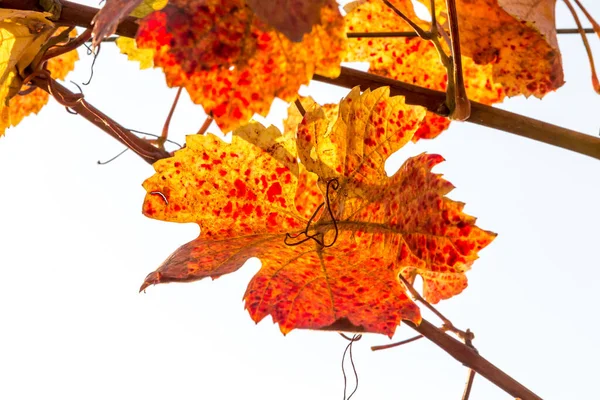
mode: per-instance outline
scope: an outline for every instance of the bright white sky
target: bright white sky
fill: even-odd
[[[179,246],[197,236],[199,227],[154,221],[140,214],[144,193],[141,184],[154,170],[130,152],[107,166],[98,166],[95,161],[109,159],[123,147],[82,118],[68,114],[53,101],[37,116],[28,118],[0,140],[0,272],[0,399],[35,399],[228,399],[232,398],[291,399],[329,399],[342,397],[341,355],[347,342],[334,333],[294,331],[285,338],[269,319],[255,325],[243,309],[242,297],[247,283],[260,266],[257,260],[250,261],[238,272],[215,281],[165,285],[137,294],[142,279]],[[600,279],[600,161],[505,133],[459,122],[437,140],[407,146],[389,161],[390,174],[408,157],[425,151],[443,154],[447,161],[436,169],[458,187],[449,196],[467,203],[466,212],[478,217],[480,226],[500,234],[484,252],[468,274],[470,286],[464,293],[438,307],[459,326],[476,332],[475,344],[484,356],[546,399],[597,399],[600,351],[597,314]],[[366,335],[354,348],[360,383],[355,399],[460,399],[466,376],[466,369],[427,340],[374,354],[368,347],[391,342],[384,336]],[[92,85],[83,87],[87,100],[129,128],[159,133],[175,93],[166,87],[160,70],[139,72],[137,64],[126,61],[112,45],[105,45],[96,64]],[[597,136],[600,128],[600,97],[592,91],[583,45],[577,35],[560,37],[567,85],[543,100],[516,98],[502,104],[504,108]],[[196,133],[205,116],[186,96],[178,107],[171,128],[171,138],[182,142],[185,134]],[[484,379],[477,376],[471,398],[491,400],[511,398]],[[339,100],[347,91],[314,83],[305,92],[321,102]],[[79,83],[87,81],[91,58],[83,55],[71,79]],[[558,27],[574,27],[563,3],[558,3]],[[269,121],[280,123],[286,106],[278,102]],[[590,12],[600,18],[600,2],[584,0]],[[414,335],[413,330],[399,327],[394,341]],[[596,37],[589,35],[599,62],[600,46]]]

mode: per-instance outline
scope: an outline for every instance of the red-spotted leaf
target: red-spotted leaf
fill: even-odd
[[[176,250],[155,272],[149,274],[141,288],[165,282],[184,282],[219,276],[236,271],[249,257],[259,257],[263,266],[249,283],[244,298],[251,317],[257,322],[270,315],[284,334],[295,328],[330,329],[343,325],[359,331],[382,333],[391,336],[402,319],[418,324],[421,319],[418,307],[409,299],[398,275],[411,279],[420,274],[424,281],[424,295],[431,303],[459,294],[467,285],[465,273],[477,257],[477,252],[491,242],[495,235],[475,227],[475,219],[462,212],[463,204],[444,197],[454,186],[430,170],[442,160],[441,156],[424,154],[407,160],[397,173],[388,178],[383,169],[386,158],[411,139],[425,115],[424,109],[406,105],[401,97],[389,97],[388,87],[362,94],[356,88],[341,102],[337,113],[305,100],[307,112],[296,130],[298,115],[292,112],[283,135],[275,128],[252,124],[234,132],[232,142],[228,144],[211,135],[188,137],[186,148],[155,164],[156,174],[144,183],[147,193],[144,208],[145,215],[162,220],[199,223],[201,236]]]

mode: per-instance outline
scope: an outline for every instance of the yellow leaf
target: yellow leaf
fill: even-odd
[[[18,93],[21,87],[24,71],[34,59],[55,29],[53,23],[45,18],[48,14],[30,11],[0,9],[0,137],[4,134],[6,128],[15,125],[11,120],[11,114],[9,110],[9,100]]]

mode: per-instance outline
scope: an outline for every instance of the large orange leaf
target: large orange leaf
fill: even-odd
[[[507,96],[523,95],[528,96],[533,95],[540,98],[562,86],[564,82],[561,55],[558,47],[555,23],[555,12],[556,0],[456,0],[461,42],[461,49],[463,54],[470,57],[478,64],[488,64],[493,66],[494,82],[501,83]],[[436,9],[440,23],[447,25],[447,13],[445,0],[436,0]],[[420,0],[424,4],[429,6],[429,0]]]
[[[412,280],[418,274],[423,277],[425,297],[433,302],[459,294],[466,286],[465,273],[477,257],[477,252],[491,241],[495,235],[475,227],[475,219],[462,213],[463,204],[444,197],[454,187],[431,170],[443,158],[425,154],[409,159],[395,175],[388,177],[383,169],[386,158],[411,138],[426,113],[423,108],[406,105],[401,97],[390,98],[388,87],[361,94],[357,87],[339,104],[339,114],[334,114],[309,101],[304,102],[308,110],[294,138],[294,123],[289,123],[283,136],[276,128],[252,124],[235,131],[230,145],[212,136],[188,136],[186,148],[155,164],[156,174],[143,183],[147,193],[143,209],[145,215],[162,220],[199,223],[201,230],[200,237],[176,250],[156,271],[148,275],[141,289],[159,283],[192,281],[234,272],[250,257],[260,257],[263,266],[249,284],[244,297],[249,314],[257,322],[270,314],[284,334],[295,328],[326,329],[349,323],[359,330],[392,335],[402,319],[420,323],[420,310],[408,297],[398,277],[400,273]],[[328,199],[332,208],[318,207]],[[319,240],[309,239],[304,233],[309,223],[308,234]]]
[[[433,44],[419,38],[356,38],[350,39],[346,61],[367,61],[370,65],[370,72],[401,81],[445,92],[447,83],[447,73]],[[380,0],[367,0],[352,7],[346,17],[349,32],[407,32],[413,29]],[[504,98],[504,92],[500,84],[494,82],[491,65],[477,65],[469,57],[462,57],[466,90],[470,99],[487,104],[501,102]],[[421,138],[433,138],[449,127],[449,120],[432,113],[428,113],[424,122],[414,137],[415,141]],[[428,23],[423,22],[415,15],[412,4],[409,0],[393,0],[393,4],[412,20],[420,24],[424,29],[428,29]]]
[[[184,86],[194,102],[203,106],[207,113],[213,116],[223,131],[229,131],[248,121],[254,113],[266,115],[275,96],[290,102],[294,99],[301,84],[308,83],[315,72],[332,77],[338,76],[345,48],[344,21],[334,0],[328,0],[321,10],[321,24],[313,26],[312,33],[305,35],[301,43],[294,43],[256,17],[244,0],[172,0],[163,10],[152,13],[141,21],[136,44],[141,48],[154,50],[154,65],[164,69],[168,86]]]

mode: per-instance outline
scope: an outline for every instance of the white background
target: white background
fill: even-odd
[[[269,319],[255,325],[244,310],[241,299],[248,281],[260,266],[257,260],[249,261],[239,272],[213,281],[158,286],[138,295],[139,285],[175,248],[199,235],[197,226],[154,221],[140,214],[144,193],[141,184],[154,170],[131,152],[103,167],[95,163],[119,152],[123,146],[89,123],[52,102],[37,116],[29,117],[0,140],[0,399],[255,399],[334,399],[342,397],[341,355],[347,342],[335,333],[295,331],[284,337]],[[407,146],[389,160],[390,174],[408,157],[425,151],[443,154],[447,161],[435,169],[458,187],[449,196],[467,203],[465,211],[478,217],[479,226],[500,233],[468,273],[469,287],[462,295],[439,305],[457,326],[475,331],[475,344],[485,357],[546,399],[599,399],[598,294],[600,282],[600,161],[512,135],[466,123],[456,123],[436,140]],[[386,336],[367,335],[354,346],[360,386],[354,399],[460,399],[466,376],[465,368],[425,339],[400,348],[374,353],[368,347],[391,342]],[[176,91],[167,89],[160,70],[143,71],[120,55],[112,44],[103,45],[91,86],[83,87],[87,100],[127,127],[159,134]],[[504,102],[503,108],[597,136],[600,128],[600,97],[593,92],[583,46],[577,34],[560,37],[567,85],[543,100],[518,98]],[[186,94],[178,107],[171,128],[171,138],[182,142],[185,134],[195,133],[205,119],[201,107],[190,104]],[[481,377],[476,378],[471,399],[495,400],[511,398]],[[347,91],[313,83],[304,93],[313,95],[319,102],[338,101]],[[79,83],[88,79],[91,57],[83,55],[70,79]],[[558,2],[558,27],[575,27],[563,3]],[[269,120],[280,125],[286,105],[278,101]],[[600,2],[583,0],[591,13],[600,19]],[[415,333],[402,325],[393,340],[400,340]],[[597,57],[600,62],[598,38],[588,34]]]

